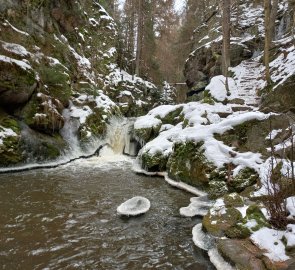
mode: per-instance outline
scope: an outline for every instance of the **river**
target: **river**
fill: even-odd
[[[188,205],[191,195],[185,192],[171,187],[161,178],[140,176],[131,171],[132,159],[122,156],[108,158],[97,157],[81,160],[53,169],[43,169],[17,173],[0,175],[0,268],[10,270],[19,269],[23,270],[42,269],[132,269],[178,269],[215,270],[205,253],[193,245],[191,229],[202,220],[180,217],[178,208]],[[120,217],[116,212],[117,206],[126,200],[137,195],[144,196],[151,201],[151,210],[144,215],[134,218],[128,218]]]

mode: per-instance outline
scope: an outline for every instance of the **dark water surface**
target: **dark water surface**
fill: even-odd
[[[205,254],[193,245],[191,229],[201,220],[180,217],[178,212],[180,207],[188,205],[191,195],[171,187],[161,178],[153,178],[136,175],[131,170],[131,162],[119,160],[114,163],[104,162],[97,158],[87,160],[77,161],[69,165],[53,169],[32,171],[5,175],[0,175],[0,269],[12,270],[17,269],[130,269],[183,269],[210,270],[214,269]],[[149,212],[137,218],[122,218],[116,212],[117,206],[127,199],[137,195],[146,196],[151,202],[151,208]]]

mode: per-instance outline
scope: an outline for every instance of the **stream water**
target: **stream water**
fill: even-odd
[[[85,160],[78,160],[70,164],[53,169],[43,169],[18,173],[0,175],[0,269],[12,270],[17,269],[121,269],[185,269],[208,270],[214,269],[206,255],[193,245],[191,229],[201,220],[181,217],[178,212],[180,207],[188,205],[191,195],[173,188],[164,182],[162,178],[153,178],[136,175],[131,170],[131,159],[123,156],[96,157]],[[122,218],[116,212],[117,206],[126,200],[137,195],[146,196],[151,202],[151,210],[144,215],[134,218]]]

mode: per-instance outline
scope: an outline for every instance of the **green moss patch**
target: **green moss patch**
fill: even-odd
[[[173,152],[169,158],[167,166],[168,170],[169,177],[177,181],[181,181],[197,187],[206,188],[208,187],[209,177],[209,173],[215,169],[212,163],[208,161],[204,154],[204,149],[202,149],[203,143],[197,143],[190,141],[183,143],[178,143],[174,144],[173,148]]]

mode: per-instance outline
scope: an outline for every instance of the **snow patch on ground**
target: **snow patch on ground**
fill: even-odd
[[[146,116],[142,116],[137,118],[136,122],[134,124],[134,128],[137,129],[142,129],[155,127],[161,125],[162,121],[159,119],[153,117],[155,116],[147,115]]]
[[[32,68],[28,63],[21,60],[17,60],[3,55],[0,55],[0,61],[12,64],[15,64],[25,70],[32,70]]]
[[[267,228],[263,228],[251,234],[250,238],[254,244],[258,246],[261,249],[266,250],[265,255],[271,259],[273,261],[284,261],[289,259],[289,255],[288,257],[285,252],[285,247],[282,241],[285,232],[281,231]]]
[[[2,41],[0,41],[2,43],[2,47],[7,51],[13,53],[22,57],[25,57],[30,56],[31,53],[24,47],[18,44],[13,43],[9,43]]]

